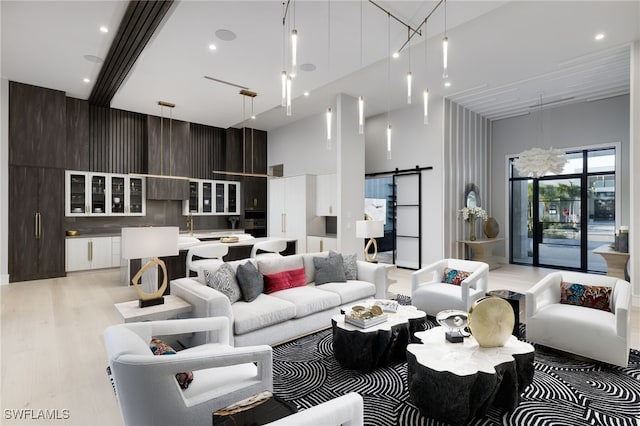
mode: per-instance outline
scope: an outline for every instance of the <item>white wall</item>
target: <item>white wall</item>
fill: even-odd
[[[2,79],[0,82],[0,285],[9,284],[8,263],[8,167],[9,160],[8,149],[8,94],[9,90],[8,85],[8,80]]]
[[[502,228],[507,232],[508,202],[506,157],[514,156],[527,149],[535,147],[548,148],[580,148],[596,145],[600,146],[620,142],[621,148],[620,156],[621,168],[618,178],[620,191],[617,198],[621,201],[620,218],[620,225],[628,225],[630,215],[629,190],[630,167],[629,156],[629,95],[612,98],[564,106],[533,112],[529,115],[494,121],[492,125],[492,167],[491,178],[494,191],[491,203],[492,213]],[[495,255],[507,255],[506,249],[504,254],[496,250]],[[541,127],[540,114],[542,114],[542,132]]]
[[[431,98],[429,110],[429,125],[424,125],[423,111],[420,103],[399,110],[391,111],[388,120],[386,113],[367,119],[365,129],[366,159],[365,163],[366,173],[391,171],[395,169],[405,169],[432,166],[433,170],[422,171],[422,265],[433,263],[443,257],[443,166],[442,155],[443,151],[442,120],[443,103],[441,98],[437,99]],[[389,120],[392,126],[392,159],[387,161],[386,150],[386,127]]]
[[[338,221],[337,222],[337,249],[345,253],[356,253],[363,259],[362,240],[355,237],[355,221],[360,219],[364,213],[364,137],[358,134],[357,99],[340,93],[332,107],[334,113],[333,120],[331,149],[327,149],[326,126],[326,115],[323,111],[311,117],[268,132],[268,166],[283,164],[284,176],[293,176],[306,174],[317,175],[335,173],[337,177]],[[310,228],[310,235],[323,235],[322,222],[319,217]]]

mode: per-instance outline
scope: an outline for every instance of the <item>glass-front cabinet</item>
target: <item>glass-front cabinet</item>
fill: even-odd
[[[114,216],[145,215],[146,211],[145,202],[145,182],[143,178],[131,177],[127,175],[76,171],[65,171],[65,216]]]
[[[240,183],[238,182],[215,180],[190,180],[190,194],[189,199],[184,201],[183,210],[183,215],[232,215],[239,214],[240,210]]]

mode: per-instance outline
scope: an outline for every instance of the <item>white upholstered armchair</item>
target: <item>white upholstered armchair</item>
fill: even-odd
[[[233,403],[264,391],[272,391],[272,348],[266,345],[235,348],[229,345],[229,328],[226,316],[204,318],[128,323],[108,327],[103,334],[119,406],[126,425],[183,425],[210,424],[212,420],[212,412]],[[203,331],[209,332],[209,343],[180,351],[173,355],[154,355],[150,348],[150,338]],[[187,389],[181,389],[174,375],[186,371],[193,371],[193,381]]]
[[[549,274],[526,292],[526,334],[527,340],[560,350],[620,366],[627,367],[630,345],[631,286],[629,282],[614,277],[592,274],[562,271]],[[586,285],[612,287],[610,305],[611,313],[604,310],[569,304],[561,304],[561,281]]]
[[[363,398],[358,393],[352,392],[317,405],[268,424],[265,426],[315,426],[319,425],[326,426],[363,426],[364,422],[364,415]]]
[[[417,271],[412,274],[412,304],[429,315],[436,316],[439,311],[451,309],[467,311],[474,302],[485,295],[487,290],[489,265],[483,262],[455,259],[443,259]],[[472,273],[458,285],[444,282],[443,277],[446,268]]]

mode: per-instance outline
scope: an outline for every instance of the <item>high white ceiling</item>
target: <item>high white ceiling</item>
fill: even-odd
[[[450,88],[443,87],[441,41],[444,29],[444,4],[427,20],[427,31],[415,37],[398,59],[388,60],[388,52],[397,50],[407,40],[408,29],[368,1],[331,1],[291,0],[286,31],[295,25],[299,33],[299,64],[315,64],[315,71],[299,71],[293,82],[293,115],[288,118],[280,104],[280,74],[283,68],[283,1],[257,1],[177,1],[110,104],[114,108],[159,115],[158,100],[175,103],[173,118],[225,128],[240,124],[243,118],[242,99],[236,87],[203,78],[208,76],[242,86],[258,93],[254,103],[255,127],[269,130],[323,111],[338,92],[365,97],[367,117],[406,106],[406,72],[411,70],[414,77],[413,101],[419,103],[425,85],[433,96],[445,96],[493,119],[524,113],[541,103],[551,105],[629,93],[629,42],[640,39],[640,1],[446,1],[447,33],[450,42],[449,69]],[[1,1],[2,26],[2,78],[66,91],[69,96],[87,99],[102,64],[85,60],[85,54],[104,58],[128,3],[123,1]],[[439,1],[386,1],[375,2],[411,26],[418,27]],[[220,40],[215,33],[222,28],[237,34],[233,41]],[[103,24],[110,29],[105,35],[97,29]],[[599,31],[605,35],[603,41],[593,39]],[[208,47],[212,42],[218,47],[213,52]],[[87,76],[92,82],[82,83]],[[425,33],[428,41],[425,54]]]

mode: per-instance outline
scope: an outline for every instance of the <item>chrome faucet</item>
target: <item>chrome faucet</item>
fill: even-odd
[[[189,214],[188,213],[187,220],[187,225],[189,229],[189,235],[192,236],[193,236],[193,215]]]

